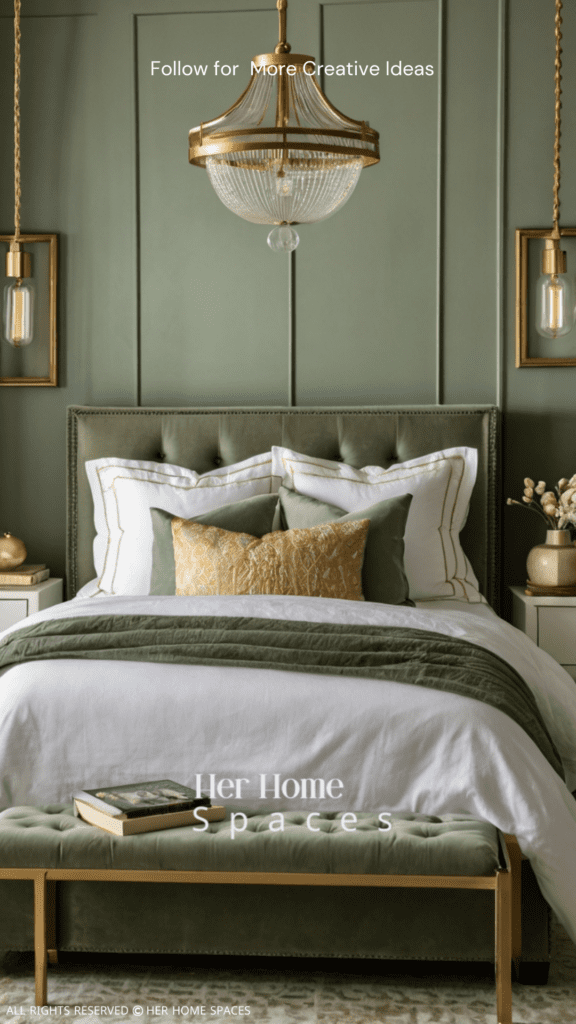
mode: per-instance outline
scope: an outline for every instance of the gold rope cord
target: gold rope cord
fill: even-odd
[[[18,241],[20,234],[21,181],[20,180],[20,66],[21,59],[20,54],[20,40],[21,36],[20,25],[20,18],[21,0],[14,0],[14,177],[15,199],[15,213],[14,217],[15,225],[14,240]]]
[[[561,69],[562,65],[561,58],[562,51],[561,44],[562,34],[561,30],[562,22],[562,0],[556,0],[555,27],[556,52],[555,59],[555,126],[554,159],[553,214],[553,229],[552,238],[560,238],[559,223],[559,211],[560,203],[559,199],[560,179],[560,148],[561,126]]]

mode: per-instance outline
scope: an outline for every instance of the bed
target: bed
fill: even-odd
[[[493,407],[322,409],[100,409],[72,407],[68,416],[68,598],[80,598],[34,617],[32,625],[107,616],[122,624],[137,616],[215,617],[317,624],[317,632],[353,622],[361,629],[380,627],[426,631],[491,650],[525,678],[563,764],[568,786],[527,734],[499,710],[453,692],[429,691],[391,680],[382,683],[352,675],[235,667],[69,659],[31,661],[1,670],[0,767],[2,805],[67,803],[74,792],[87,786],[168,777],[212,791],[232,807],[342,811],[399,811],[425,815],[469,813],[517,836],[538,880],[538,890],[526,861],[524,875],[532,904],[524,919],[524,957],[537,963],[547,960],[546,910],[539,889],[576,940],[575,802],[569,790],[576,787],[576,702],[571,678],[529,639],[495,616],[498,599],[498,413]],[[368,466],[388,469],[455,448],[477,453],[477,475],[461,537],[472,574],[454,568],[454,585],[413,606],[300,596],[190,596],[106,593],[94,584],[94,556],[105,564],[110,551],[95,546],[94,505],[84,464],[100,460],[130,460],[170,467],[217,475],[272,448],[354,471]],[[448,913],[435,892],[426,902],[401,892],[396,903],[378,908],[391,926],[383,930],[365,927],[375,912],[373,898],[358,892],[352,914],[358,928],[342,924],[343,906],[335,895],[289,896],[280,909],[276,892],[260,904],[256,922],[245,893],[177,896],[158,889],[145,908],[128,884],[122,893],[73,882],[61,896],[59,948],[425,959],[491,959],[491,910],[482,906],[481,894],[468,894]],[[0,943],[5,948],[28,948],[32,931],[15,884],[8,895]],[[301,780],[322,780],[314,794],[304,793]],[[294,941],[294,926],[305,917],[311,926]],[[114,560],[112,591],[121,573],[121,557]],[[475,577],[484,600],[467,585]]]

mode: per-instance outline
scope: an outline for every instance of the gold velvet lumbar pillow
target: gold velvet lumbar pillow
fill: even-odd
[[[362,567],[369,520],[328,523],[315,527],[273,532],[259,538],[243,533],[237,533],[176,517],[172,521],[175,567],[176,595],[232,594],[273,594],[340,598],[352,600],[363,600],[362,585]]]

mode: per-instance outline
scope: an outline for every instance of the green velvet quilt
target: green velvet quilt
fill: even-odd
[[[498,656],[466,640],[411,628],[264,619],[250,617],[117,615],[53,619],[22,628],[0,641],[0,669],[31,660],[74,658],[141,661],[180,664],[258,668],[346,676],[358,676],[422,686],[477,699],[507,714],[529,735],[559,775],[563,777],[562,765],[530,690],[515,670]]]

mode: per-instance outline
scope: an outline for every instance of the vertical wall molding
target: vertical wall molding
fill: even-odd
[[[296,249],[288,254],[288,405],[293,407],[297,404],[296,381],[296,269],[297,265],[296,258]]]
[[[140,114],[139,91],[138,15],[133,15],[133,50],[134,72],[133,80],[134,94],[134,129],[135,163],[134,170],[135,192],[135,241],[136,315],[135,319],[136,339],[136,404],[139,408],[142,404],[142,343],[141,280],[142,273],[141,262],[141,186],[140,163]]]
[[[447,0],[438,0],[438,104],[437,127],[437,239],[436,256],[437,262],[436,285],[436,403],[440,405],[444,404],[444,237],[444,181],[445,159],[445,119],[444,115],[445,81],[446,15]]]
[[[498,13],[498,58],[496,152],[497,167],[496,176],[496,274],[495,287],[496,309],[496,356],[495,379],[495,402],[499,409],[503,409],[504,397],[506,283],[507,277],[506,268],[505,219],[506,157],[507,103],[506,83],[507,65],[507,46],[508,0],[499,0]]]

